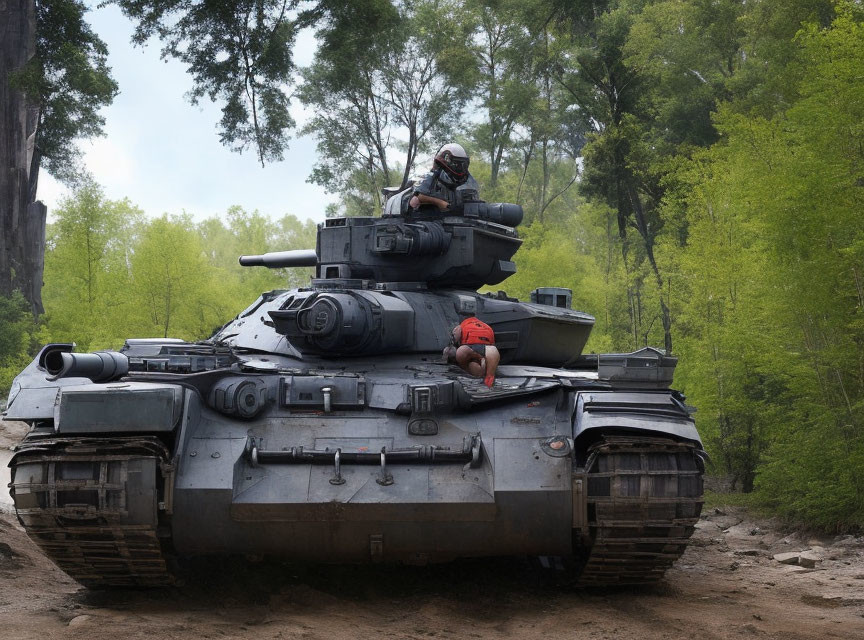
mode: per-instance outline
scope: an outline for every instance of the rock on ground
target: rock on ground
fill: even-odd
[[[782,564],[793,565],[798,564],[800,556],[799,552],[789,552],[787,553],[780,553],[773,556],[774,560]]]

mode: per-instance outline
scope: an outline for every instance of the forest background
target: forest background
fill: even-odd
[[[777,514],[826,529],[839,530],[864,526],[864,97],[864,9],[859,1],[805,0],[414,0],[355,3],[243,0],[233,3],[118,0],[138,28],[137,39],[161,38],[165,54],[189,65],[192,98],[221,104],[220,138],[235,149],[252,149],[262,164],[281,157],[296,126],[287,111],[286,87],[316,114],[301,130],[318,140],[318,158],[308,178],[340,196],[327,215],[375,215],[381,207],[380,187],[404,184],[439,143],[455,139],[468,149],[485,200],[517,202],[526,208],[516,274],[501,286],[523,299],[536,286],[570,287],[575,307],[597,316],[589,351],[629,351],[649,344],[665,347],[681,358],[674,382],[698,408],[697,424],[711,456],[711,471]],[[127,200],[108,200],[93,177],[75,172],[74,138],[99,133],[99,117],[48,149],[46,168],[77,187],[54,213],[47,234],[42,314],[34,321],[29,303],[19,292],[0,300],[0,396],[44,341],[75,341],[81,351],[118,346],[132,335],[203,339],[266,290],[296,286],[310,275],[303,270],[241,269],[237,255],[314,246],[315,225],[291,215],[226,207],[226,215],[197,222],[181,212],[150,217]],[[41,1],[42,56],[51,42],[52,6],[71,10],[87,37],[77,51],[78,68],[103,81],[95,108],[114,94],[97,35],[86,32],[85,6],[76,0]],[[315,27],[319,46],[311,66],[294,68],[290,51],[297,29]],[[52,100],[50,59],[31,77],[18,78],[24,90]]]

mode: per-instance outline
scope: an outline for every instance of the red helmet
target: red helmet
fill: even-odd
[[[434,160],[435,165],[440,167],[458,184],[464,183],[468,177],[469,157],[461,145],[454,143],[448,143],[441,147],[437,153]]]

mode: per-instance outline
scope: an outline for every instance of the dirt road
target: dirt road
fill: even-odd
[[[583,590],[557,587],[522,560],[468,562],[429,568],[302,568],[270,563],[249,564],[241,561],[207,561],[188,568],[184,586],[161,591],[89,592],[77,586],[40,554],[16,524],[8,505],[0,502],[0,637],[9,640],[60,638],[95,640],[183,638],[307,639],[386,638],[654,639],[683,638],[702,640],[749,637],[787,639],[864,638],[864,539],[851,537],[812,539],[783,531],[775,522],[755,520],[739,509],[712,511],[704,517],[687,552],[658,587],[609,590]],[[780,564],[773,554],[809,550],[802,562],[814,567]],[[0,429],[0,447],[8,446],[18,432]]]

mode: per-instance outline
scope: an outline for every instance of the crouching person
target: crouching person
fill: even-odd
[[[490,388],[493,386],[497,367],[500,361],[500,355],[495,345],[494,332],[490,326],[475,317],[469,317],[453,329],[451,335],[451,343],[444,351],[444,355],[448,362],[455,363],[461,368],[473,376],[484,378],[484,384]]]

